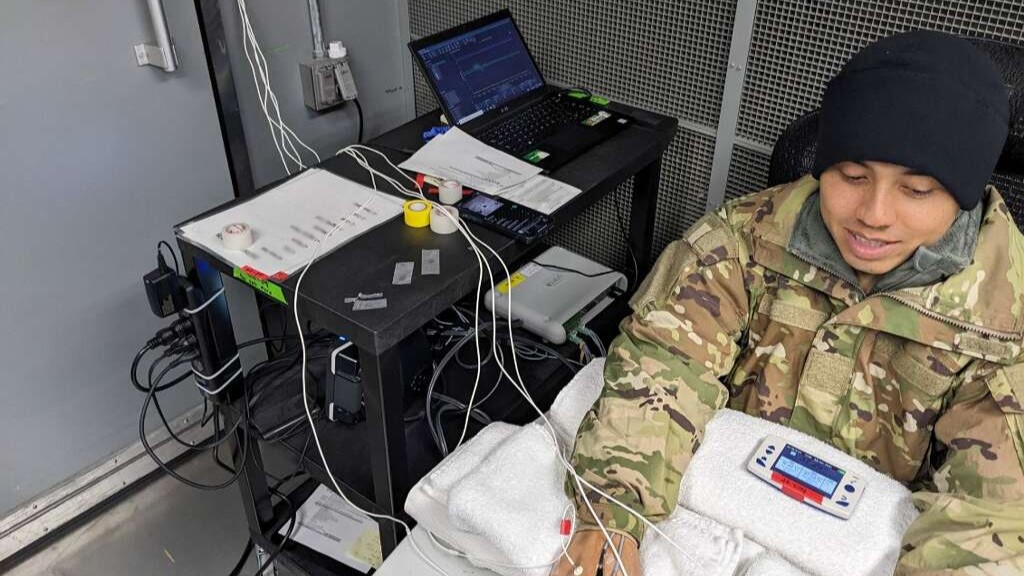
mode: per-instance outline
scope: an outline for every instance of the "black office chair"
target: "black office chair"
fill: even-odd
[[[989,40],[969,39],[978,47],[987,53],[1000,70],[1010,91],[1010,106],[1011,120],[1010,133],[990,182],[1000,190],[1019,228],[1024,232],[1024,46]],[[818,109],[795,119],[778,138],[774,147],[770,163],[768,181],[769,186],[794,180],[812,170],[817,145]]]

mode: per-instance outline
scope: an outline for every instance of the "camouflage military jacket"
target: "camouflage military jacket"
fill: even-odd
[[[1024,241],[997,190],[989,188],[973,262],[961,271],[933,285],[865,295],[859,287],[798,258],[786,248],[803,202],[818,189],[811,177],[735,200],[698,221],[681,239],[669,245],[632,300],[633,312],[608,352],[604,391],[580,427],[573,456],[574,467],[588,480],[653,521],[664,519],[675,508],[680,480],[700,442],[705,425],[717,409],[729,407],[798,429],[841,449],[911,487],[921,515],[905,535],[897,574],[1024,574]],[[644,525],[612,503],[591,497],[605,526],[641,537]],[[577,495],[577,509],[584,525],[595,521]]]

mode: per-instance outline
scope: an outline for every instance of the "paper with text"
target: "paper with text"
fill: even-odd
[[[486,193],[495,193],[502,189],[519,184],[540,173],[542,169],[483,143],[455,127],[443,135],[433,139],[399,166],[404,169],[429,175],[457,181],[464,186]]]
[[[235,266],[248,267],[269,276],[281,273],[289,275],[302,268],[312,256],[317,241],[324,242],[319,252],[321,256],[402,213],[402,200],[320,169],[310,169],[283,184],[231,208],[182,226],[178,232],[187,240],[203,247]],[[253,228],[254,243],[244,250],[229,250],[222,245],[220,235],[225,226],[240,222]],[[344,224],[327,239],[323,238],[344,219]]]

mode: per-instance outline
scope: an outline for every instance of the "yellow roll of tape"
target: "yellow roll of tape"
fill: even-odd
[[[405,225],[415,228],[421,228],[429,226],[430,222],[431,205],[421,200],[412,200],[404,202],[403,208]]]

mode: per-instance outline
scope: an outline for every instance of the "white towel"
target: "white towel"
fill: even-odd
[[[651,529],[646,532],[640,551],[645,576],[699,575],[704,576],[733,576],[736,571],[745,542],[741,531],[729,528],[714,521],[678,506],[670,517],[656,526],[687,552],[683,554]]]
[[[502,562],[502,556],[487,540],[479,535],[459,530],[451,524],[448,512],[448,499],[451,488],[479,465],[487,455],[491,453],[514,433],[518,431],[520,427],[504,423],[492,423],[458,448],[415,485],[409,494],[405,503],[405,511],[428,531],[475,560],[475,564],[485,567],[491,567],[487,562]]]
[[[756,557],[751,565],[745,571],[737,573],[742,576],[807,576],[807,574],[777,554],[772,552],[766,552]]]
[[[536,423],[523,427],[491,453],[478,467],[454,486],[449,494],[449,517],[453,526],[461,531],[481,535],[499,552],[506,563],[523,569],[491,568],[504,574],[532,574],[543,576],[550,572],[550,565],[561,553],[560,523],[569,501],[562,486],[565,475],[554,448],[549,432]]]
[[[690,553],[688,559],[649,529],[640,549],[646,576],[693,574],[752,576],[863,576],[892,573],[902,533],[917,515],[905,488],[851,457],[795,431],[727,409],[716,415],[708,426],[703,443],[686,474],[680,490],[681,505],[669,519],[657,525]],[[498,422],[487,427],[438,466],[411,490],[406,509],[419,523],[471,557],[473,563],[507,576],[546,576],[547,568],[515,569],[509,565],[541,565],[554,560],[561,551],[558,522],[568,501],[563,492],[564,470],[558,462],[547,431],[539,422],[521,428]],[[747,472],[744,465],[759,441],[773,433],[822,454],[864,478],[868,485],[852,520],[843,522],[792,500]],[[599,395],[603,384],[601,359],[585,367],[557,398],[548,415],[563,446],[569,446],[584,416]]]
[[[731,527],[742,529],[746,537],[777,553],[801,569],[822,576],[868,576],[893,574],[903,533],[918,514],[911,501],[911,493],[897,482],[847,454],[794,430],[731,410],[721,410],[706,428],[703,442],[690,464],[681,484],[679,504]],[[865,481],[865,490],[857,507],[849,520],[841,520],[791,499],[747,471],[746,464],[761,440],[768,434],[777,435],[829,460],[838,466],[860,476]]]

